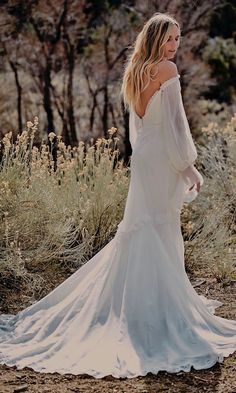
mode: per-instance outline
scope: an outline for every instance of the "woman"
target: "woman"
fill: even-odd
[[[91,259],[63,283],[42,299],[16,315],[3,315],[0,319],[0,362],[20,368],[27,366],[39,372],[53,372],[79,374],[85,373],[101,379],[105,375],[131,378],[151,372],[155,374],[161,369],[171,372],[190,371],[192,366],[196,369],[208,368],[236,350],[236,321],[224,319],[214,315],[215,308],[223,304],[215,300],[211,300],[197,294],[187,277],[184,266],[184,249],[180,223],[180,214],[183,203],[195,199],[203,182],[202,177],[193,165],[197,156],[182,103],[179,78],[176,66],[170,60],[175,54],[179,44],[180,28],[175,19],[165,14],[155,14],[145,25],[139,34],[125,70],[122,89],[126,107],[130,107],[130,139],[133,150],[131,158],[131,180],[123,219],[114,238]]]

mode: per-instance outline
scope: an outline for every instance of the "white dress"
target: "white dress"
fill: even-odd
[[[16,365],[18,369],[28,366],[39,372],[54,373],[89,374],[98,379],[108,375],[131,378],[164,370],[171,372],[190,371],[192,365],[196,369],[208,368],[236,350],[236,320],[229,320],[214,315],[215,308],[221,306],[221,302],[197,295],[187,276],[184,265],[184,246],[180,223],[180,212],[184,202],[193,200],[197,195],[196,190],[188,193],[193,173],[197,174],[202,185],[203,178],[193,165],[197,155],[191,135],[182,102],[179,75],[167,80],[150,100],[143,119],[139,118],[132,107],[130,113],[130,139],[132,146],[130,185],[123,218],[113,239],[83,266],[45,297],[14,316],[5,314],[0,317],[0,364]]]

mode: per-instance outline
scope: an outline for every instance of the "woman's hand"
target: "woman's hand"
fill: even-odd
[[[198,193],[199,193],[201,186],[200,182],[198,181],[196,184],[196,188]],[[189,191],[190,191],[194,188],[195,184],[190,188],[189,187]]]
[[[196,184],[196,189],[198,194],[203,183],[203,179],[201,175],[198,171],[194,166],[193,164],[192,164],[183,171],[182,174],[184,180],[187,184],[191,186],[189,189],[190,192],[195,186]]]

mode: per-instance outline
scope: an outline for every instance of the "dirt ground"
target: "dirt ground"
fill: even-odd
[[[102,379],[96,379],[85,374],[77,376],[68,374],[64,375],[60,375],[56,373],[50,374],[45,374],[36,372],[28,368],[18,370],[14,367],[0,366],[0,393],[26,392],[39,393],[48,392],[53,393],[72,392],[83,393],[87,392],[118,393],[157,393],[161,392],[172,393],[211,393],[215,392],[220,393],[236,393],[236,353],[235,353],[224,359],[224,363],[216,363],[213,367],[203,370],[193,370],[189,373],[181,372],[173,374],[162,371],[155,375],[150,373],[143,377],[118,379],[108,376]],[[203,269],[199,269],[193,273],[188,272],[191,281],[197,292],[211,298],[222,301],[224,304],[216,310],[216,315],[231,319],[236,319],[236,284],[234,280],[227,285],[217,281],[212,275],[211,267]],[[10,291],[6,291],[0,285],[0,312],[16,312],[25,307],[26,302],[24,293],[18,293],[14,290],[14,284]],[[48,281],[53,286],[64,280],[66,277],[62,275],[57,277],[53,273],[53,279],[49,277],[48,272],[46,274]]]

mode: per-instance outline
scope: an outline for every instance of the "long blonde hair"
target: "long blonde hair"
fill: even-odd
[[[125,110],[127,111],[132,103],[135,107],[138,102],[141,93],[148,85],[155,75],[151,72],[157,64],[163,60],[164,54],[164,50],[163,45],[167,42],[170,30],[173,25],[175,25],[180,29],[179,23],[171,15],[164,13],[155,13],[144,25],[140,33],[138,34],[134,43],[132,52],[128,57],[124,72],[121,90],[121,95],[123,99]]]

